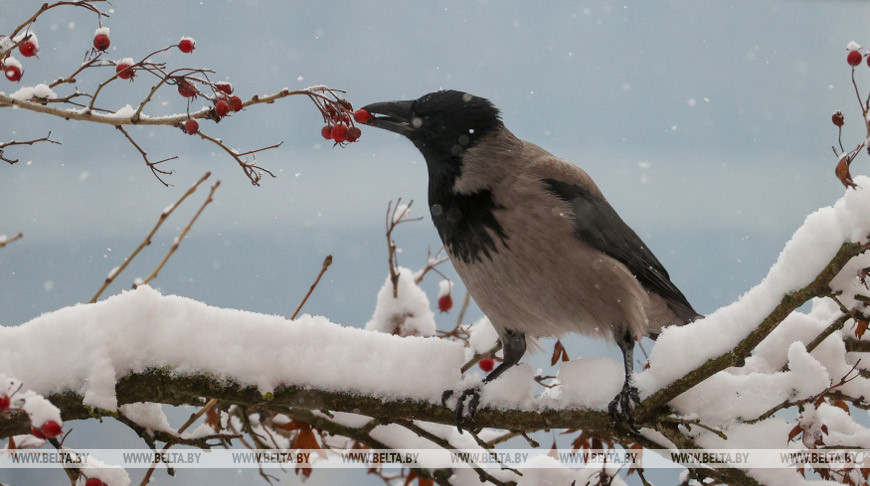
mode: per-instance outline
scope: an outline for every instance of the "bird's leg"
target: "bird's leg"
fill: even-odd
[[[464,390],[458,398],[455,410],[456,414],[457,428],[461,434],[462,426],[466,415],[472,420],[476,412],[480,397],[480,387],[485,384],[497,378],[511,367],[519,362],[525,353],[526,349],[526,338],[524,333],[508,330],[505,335],[500,338],[503,350],[503,361],[483,379],[480,386]],[[446,405],[447,400],[453,395],[453,390],[446,390],[442,396],[442,404]]]
[[[621,391],[609,404],[608,409],[611,416],[614,420],[621,420],[628,423],[629,427],[634,431],[637,431],[632,412],[636,405],[640,404],[639,394],[637,389],[634,384],[633,375],[633,360],[634,340],[630,331],[626,330],[625,333],[617,338],[617,343],[623,354],[625,374],[625,380]]]

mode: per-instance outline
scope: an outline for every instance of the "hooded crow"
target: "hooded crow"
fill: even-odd
[[[622,390],[609,405],[611,416],[632,422],[631,411],[640,400],[633,384],[633,349],[636,338],[657,335],[663,326],[684,324],[701,317],[674,284],[658,259],[614,210],[585,171],[531,143],[518,138],[504,126],[498,110],[489,100],[463,92],[447,90],[430,93],[415,100],[380,102],[362,107],[372,115],[371,125],[400,134],[412,141],[426,159],[429,178],[428,194],[430,214],[450,258],[472,297],[497,330],[505,359],[483,379],[484,384],[497,378],[522,358],[528,345],[535,337],[560,336],[571,331],[616,341],[624,356],[625,378]],[[479,389],[469,389],[460,396],[455,407],[460,430],[466,414],[472,419],[479,399]],[[449,389],[444,396],[445,404],[452,394]]]

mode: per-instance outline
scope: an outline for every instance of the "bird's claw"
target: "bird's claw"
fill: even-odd
[[[467,420],[473,421],[480,398],[480,392],[479,388],[470,388],[465,390],[458,396],[455,408],[455,413],[457,428],[461,434],[463,431],[463,423]],[[454,395],[454,390],[446,390],[442,395],[442,403],[446,408],[448,400]]]
[[[640,404],[639,394],[637,388],[630,384],[626,383],[619,394],[609,403],[608,410],[611,417],[614,421],[625,423],[629,427],[632,432],[637,433],[639,432],[633,413],[634,409]]]

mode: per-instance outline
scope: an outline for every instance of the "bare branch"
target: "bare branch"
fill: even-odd
[[[201,214],[207,205],[213,201],[213,195],[220,183],[218,180],[211,188],[207,198],[199,209],[194,215],[173,243],[162,260],[149,276],[145,280],[140,283],[134,283],[133,288],[135,289],[140,285],[147,284],[155,278],[156,278],[160,271],[172,255],[174,254],[181,242],[185,237],[195,222]]]
[[[115,126],[139,152],[144,160],[146,164],[155,176],[164,186],[168,187],[170,185],[162,179],[160,175],[171,175],[173,171],[166,171],[159,168],[158,165],[167,161],[179,158],[176,156],[171,157],[154,162],[149,161],[147,154],[132,138],[126,130],[121,126]]]
[[[318,284],[322,277],[326,271],[331,265],[333,261],[332,255],[327,255],[322,264],[322,267],[315,280],[293,314],[290,318],[291,320],[295,320],[304,305]]]
[[[0,248],[4,247],[8,244],[17,240],[23,237],[23,233],[19,232],[19,233],[13,236],[8,238],[4,236],[0,237]]]
[[[219,139],[207,135],[201,132],[196,132],[200,137],[217,145],[233,158],[235,159],[238,164],[242,169],[253,185],[258,185],[262,177],[262,171],[273,177],[277,177],[272,172],[256,164],[256,158],[254,157],[253,162],[247,162],[242,159],[243,155],[255,154],[255,153],[280,147],[283,142],[270,146],[241,153],[238,153],[227,146]]]
[[[100,296],[105,290],[116,278],[145,247],[151,244],[151,239],[163,223],[172,213],[185,199],[196,191],[200,184],[210,177],[211,173],[209,171],[203,176],[184,193],[175,203],[163,210],[160,215],[157,222],[145,238],[139,245],[123,262],[120,266],[110,272],[103,284],[89,302],[92,303],[96,302]]]
[[[18,162],[18,159],[10,159],[3,156],[4,148],[11,146],[20,145],[33,145],[37,143],[43,142],[47,142],[59,145],[62,143],[51,139],[51,132],[49,132],[47,136],[41,138],[25,141],[18,141],[14,140],[7,142],[0,142],[0,160],[4,161],[10,164],[14,164]]]

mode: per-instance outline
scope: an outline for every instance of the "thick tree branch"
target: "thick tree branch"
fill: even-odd
[[[831,261],[810,284],[783,297],[779,305],[748,335],[727,353],[710,359],[700,366],[644,400],[636,411],[636,417],[639,423],[644,423],[662,412],[667,403],[686,391],[715,374],[732,366],[741,366],[746,358],[759,343],[765,338],[792,312],[812,298],[830,294],[831,290],[829,284],[852,258],[868,250],[870,243],[860,243],[844,242]]]
[[[455,424],[455,412],[438,404],[399,398],[384,398],[362,395],[357,392],[336,392],[301,386],[280,387],[272,394],[263,395],[254,387],[223,381],[205,374],[179,376],[167,369],[155,369],[144,372],[130,374],[119,380],[116,390],[119,405],[140,402],[153,402],[176,406],[183,405],[202,406],[205,402],[204,397],[216,399],[220,402],[264,409],[280,413],[288,413],[292,409],[330,410],[365,415],[386,423],[410,417],[420,420],[451,425]],[[547,410],[538,412],[481,408],[475,418],[474,427],[492,427],[510,430],[533,430],[553,428],[579,428],[609,434],[616,434],[613,422],[606,412],[589,410]],[[60,409],[64,421],[88,419],[99,416],[99,410],[83,405],[81,396],[70,391],[45,397]],[[30,426],[26,415],[14,413],[9,419],[0,423],[0,437],[29,433]]]

